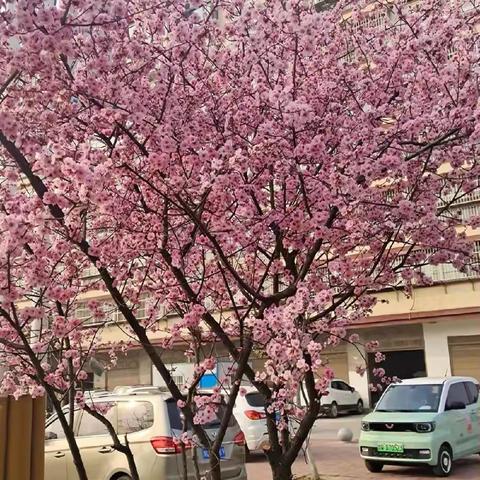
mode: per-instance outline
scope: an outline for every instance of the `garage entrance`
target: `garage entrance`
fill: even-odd
[[[383,352],[387,359],[379,364],[375,362],[375,354],[368,353],[368,365],[369,383],[379,383],[379,379],[373,376],[373,369],[380,367],[384,369],[387,377],[391,377],[395,376],[401,379],[414,378],[422,377],[426,376],[426,367],[424,350],[405,350],[401,351],[391,351]],[[379,400],[382,393],[379,391],[370,391],[370,400],[372,406]]]
[[[450,358],[451,369],[452,375],[467,376],[473,377],[480,381],[480,335],[473,335],[471,336],[462,336],[448,337],[448,341]]]

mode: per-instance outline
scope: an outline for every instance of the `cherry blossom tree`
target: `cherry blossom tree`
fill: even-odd
[[[448,262],[461,271],[470,272],[472,245],[466,233],[480,224],[474,216],[461,225],[449,206],[478,189],[479,167],[477,8],[465,8],[463,2],[426,0],[413,6],[408,1],[339,2],[329,10],[318,12],[311,2],[266,0],[182,1],[123,0],[107,3],[96,0],[71,0],[54,7],[48,2],[19,0],[0,14],[0,96],[1,196],[5,209],[4,235],[17,246],[16,257],[25,243],[42,245],[33,251],[40,259],[58,251],[98,269],[101,287],[108,293],[165,382],[202,445],[210,450],[212,478],[221,479],[219,450],[243,376],[265,396],[270,449],[266,452],[275,480],[291,479],[291,468],[318,415],[332,370],[319,374],[325,346],[356,340],[347,329],[372,312],[378,290],[401,287],[407,296],[414,286],[432,283],[421,267]],[[235,366],[227,411],[213,443],[200,425],[216,412],[220,389],[207,401],[195,393],[199,378],[215,361],[205,350],[216,341],[227,349]],[[167,327],[158,320],[159,310],[178,313],[178,321],[164,332],[163,350],[182,340],[196,356],[196,374],[185,394],[176,384],[152,341],[152,334]],[[12,298],[6,276],[2,277],[2,301],[14,306],[29,288],[21,286]],[[266,357],[265,368],[256,373],[248,362],[257,350]],[[148,295],[148,319],[138,318],[137,309],[141,295]],[[296,404],[297,392],[303,384],[307,403],[303,409]],[[31,269],[36,289],[50,281]]]

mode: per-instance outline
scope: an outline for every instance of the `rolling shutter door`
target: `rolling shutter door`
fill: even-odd
[[[450,360],[452,375],[467,376],[473,377],[480,381],[480,335],[471,336],[451,337],[448,338],[450,356]]]

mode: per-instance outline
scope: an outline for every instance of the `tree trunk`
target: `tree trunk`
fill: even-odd
[[[197,480],[201,480],[201,476],[199,467],[198,463],[197,454],[197,447],[194,445],[192,449],[192,461],[194,466],[195,478]]]
[[[210,451],[210,458],[209,462],[210,466],[210,480],[222,480],[220,461],[218,453]]]
[[[273,476],[273,480],[292,480],[293,476],[292,473],[291,466],[286,466],[281,463],[276,465],[271,465],[272,469]]]

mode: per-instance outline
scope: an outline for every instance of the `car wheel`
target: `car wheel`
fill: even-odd
[[[365,465],[368,470],[373,473],[380,473],[382,470],[384,466],[384,464],[383,463],[369,460],[365,460]]]
[[[364,407],[362,399],[357,402],[356,413],[361,414],[363,413]]]
[[[446,445],[443,445],[440,449],[438,455],[438,460],[437,465],[433,466],[433,471],[436,476],[445,477],[449,476],[452,470],[452,466],[453,462],[451,449]]]
[[[336,403],[337,402],[332,402],[329,409],[329,416],[330,418],[334,418],[338,417],[338,407]]]

